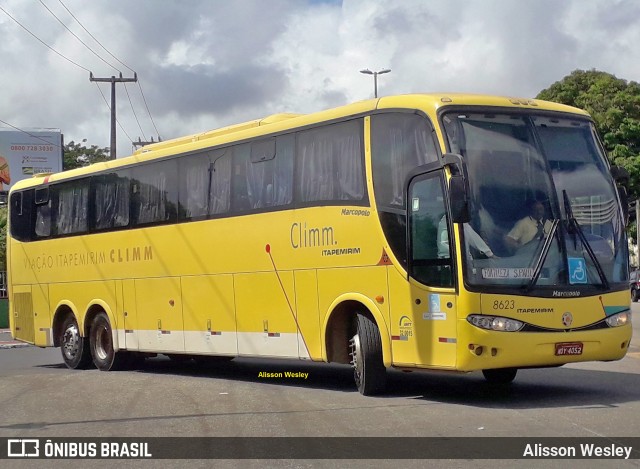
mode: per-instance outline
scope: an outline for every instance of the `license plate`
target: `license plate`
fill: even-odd
[[[559,343],[555,344],[555,356],[576,355],[581,355],[583,350],[583,343],[579,342],[573,343]]]

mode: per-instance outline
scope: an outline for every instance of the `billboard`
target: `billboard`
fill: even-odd
[[[35,129],[17,130],[0,128],[0,192],[8,191],[13,184],[20,180],[32,177],[34,174],[58,172],[62,171],[62,163],[63,147],[60,129]]]

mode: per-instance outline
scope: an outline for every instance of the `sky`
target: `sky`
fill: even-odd
[[[358,72],[366,68],[375,71],[389,68],[392,72],[378,76],[378,95],[449,91],[532,97],[577,69],[606,71],[629,81],[640,81],[640,2],[633,0],[177,0],[0,0],[0,127],[60,128],[66,140],[104,147],[110,146],[110,83],[90,82],[90,75],[101,78],[138,76],[138,83],[116,83],[117,157],[128,156],[133,150],[132,141],[175,138],[283,112],[309,113],[374,97],[373,77]]]

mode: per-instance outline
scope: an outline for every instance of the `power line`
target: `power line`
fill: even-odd
[[[144,94],[142,88],[141,83],[139,80],[138,83],[144,103],[152,123],[156,131],[156,133],[159,137],[160,134],[156,125],[153,119],[150,111]]]
[[[46,43],[22,24],[10,14],[2,7],[0,5],[0,10],[4,12],[7,16],[33,37],[46,47],[61,57],[80,68],[90,73],[90,77],[93,73],[88,69],[70,59]],[[130,141],[132,141],[132,139],[120,123],[121,122],[117,122],[121,129],[125,134]],[[113,113],[102,92],[98,85],[98,88],[108,109]],[[115,148],[112,153],[115,157]],[[111,65],[106,62],[110,67],[112,67]],[[56,19],[60,20],[56,16]],[[17,128],[16,128],[18,130],[22,130]],[[45,7],[47,6],[43,4]],[[84,45],[88,48],[88,46]],[[112,130],[113,132],[113,125]]]
[[[127,95],[129,101],[131,105],[134,117],[142,134],[146,141],[146,137],[144,132],[142,128],[137,115],[134,109],[131,98],[129,94],[128,89],[126,85],[126,83],[124,83],[124,88]]]
[[[39,42],[57,55],[79,68],[92,74],[90,70],[69,58],[49,45],[16,19],[6,10],[0,5],[0,10],[19,26]],[[107,62],[94,51],[76,35],[40,0],[43,6],[77,39],[95,55],[109,66],[119,71],[118,68]],[[79,21],[63,3],[59,0],[62,5],[84,30],[110,55],[116,60],[130,70],[133,70],[108,51]],[[129,81],[137,81],[148,114],[158,136],[159,132],[151,114],[146,98],[142,89],[140,81],[136,80]],[[135,118],[141,131],[144,135],[131,100],[128,90],[127,95]],[[133,141],[120,122],[116,120],[118,125],[130,141]],[[111,109],[104,95],[97,84],[96,84],[108,108]]]
[[[99,55],[92,49],[80,38],[70,29],[57,17],[42,0],[39,0],[40,4],[73,36],[93,54],[99,59],[107,65],[121,73],[119,69],[104,59]]]
[[[80,25],[85,32],[106,52],[114,59],[133,73],[136,71],[134,70],[119,59],[114,55],[92,34],[78,19],[61,0],[58,0],[59,2],[76,22]]]
[[[9,123],[5,121],[0,119],[0,123],[2,123],[16,130],[26,134],[32,137],[42,141],[50,145],[57,146],[55,147],[61,148],[61,146],[55,143],[50,142],[42,138],[32,134]]]
[[[59,56],[71,63],[77,67],[90,73],[90,70],[70,59],[52,47],[47,44],[23,25],[11,15],[0,5],[0,9],[12,20],[42,44],[49,49]]]
[[[134,70],[109,51],[81,22],[80,21],[61,0],[58,0],[59,2],[71,16],[93,40],[106,52],[114,59],[133,73],[137,73]],[[146,100],[141,84],[140,80],[137,81],[147,112],[157,134],[160,135],[156,125],[154,121]],[[134,115],[142,133],[144,136],[144,134],[134,110]],[[129,101],[132,101],[127,90],[127,95],[129,97]],[[127,89],[125,84],[125,91]],[[131,106],[133,111],[133,105]]]
[[[63,26],[66,30],[93,54],[99,59],[110,67],[113,68],[122,74],[121,70],[112,64],[108,62],[90,47],[68,27],[60,19],[42,0],[39,0],[40,4]],[[135,119],[144,137],[144,132],[141,126],[132,101],[125,84],[125,90]],[[65,5],[60,2],[71,15],[96,42],[110,55],[115,58],[94,36],[80,23]],[[116,57],[116,60],[120,61]]]

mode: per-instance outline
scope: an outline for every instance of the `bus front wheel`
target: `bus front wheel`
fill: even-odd
[[[500,369],[491,369],[481,370],[486,380],[491,384],[504,385],[510,384],[515,378],[518,370],[517,368],[504,368]]]
[[[94,318],[90,331],[90,348],[94,363],[97,368],[102,371],[107,371],[121,369],[127,364],[128,352],[114,352],[112,331],[108,317],[103,311]]]
[[[383,391],[386,384],[386,370],[383,363],[382,356],[382,344],[379,330],[374,321],[362,314],[358,313],[356,317],[356,332],[350,342],[350,347],[351,363],[353,367],[355,382],[359,392],[364,395],[373,395]]]
[[[62,355],[64,362],[69,369],[87,369],[91,364],[91,355],[87,338],[81,336],[77,321],[73,314],[68,314],[63,322],[60,342]]]

